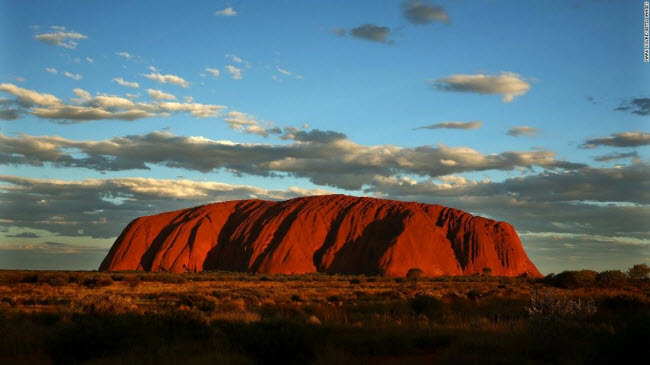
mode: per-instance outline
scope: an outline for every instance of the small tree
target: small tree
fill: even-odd
[[[407,271],[406,278],[412,280],[414,289],[416,287],[418,278],[422,277],[424,275],[424,271],[422,269],[418,268],[412,268]]]
[[[637,264],[629,268],[627,273],[629,278],[633,280],[644,280],[650,278],[650,267],[646,264]]]
[[[491,276],[492,272],[493,272],[492,268],[488,267],[484,267],[482,271],[483,271],[483,274],[487,276]]]

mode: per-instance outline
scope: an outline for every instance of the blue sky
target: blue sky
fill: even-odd
[[[642,59],[642,1],[441,1],[437,2],[369,1],[246,1],[220,2],[136,1],[118,5],[109,1],[1,2],[0,18],[0,95],[6,118],[0,120],[3,186],[0,223],[6,232],[0,242],[0,268],[94,268],[126,222],[138,215],[232,198],[247,198],[251,192],[231,193],[204,184],[216,182],[259,189],[256,196],[279,199],[325,191],[445,204],[515,224],[531,257],[543,272],[580,268],[624,268],[650,259],[648,219],[649,67]],[[191,136],[248,145],[247,152],[224,165],[193,167],[209,153],[177,139]],[[197,182],[192,189],[209,189],[203,193],[142,192],[133,180],[115,189],[115,179],[139,178]],[[343,133],[345,137],[329,141],[301,140],[284,127]],[[153,158],[129,154],[129,149],[157,130],[164,138],[151,148]],[[262,166],[257,160],[284,147],[300,150],[303,166],[287,165],[287,157],[297,158],[293,150]],[[88,179],[99,179],[118,191],[94,191],[83,197],[73,185],[89,186]],[[26,92],[54,95],[59,101],[44,105],[20,99]],[[481,121],[480,128],[453,128],[415,129],[440,123]],[[119,109],[92,98],[103,95],[133,102],[135,106]],[[100,220],[87,218],[91,207],[74,209],[76,199],[97,203]],[[160,106],[166,102],[185,104],[180,108],[214,109],[206,116]],[[156,114],[129,121],[112,114],[135,109]],[[72,108],[103,115],[81,120],[66,114]],[[158,82],[146,75],[174,75],[187,84]],[[114,161],[111,169],[96,167],[88,156]],[[99,148],[96,144],[128,136],[128,143]],[[149,89],[172,95],[175,99],[152,99]],[[359,172],[358,164],[373,164],[368,174]],[[120,85],[115,78],[138,84],[137,88]],[[418,17],[415,21],[404,13],[410,6]],[[273,146],[271,152],[260,152],[259,144]],[[620,219],[620,230],[604,229]],[[129,168],[117,166],[114,160],[129,162]],[[38,237],[11,237],[29,232]],[[205,69],[220,70],[217,77]],[[88,259],[89,251],[100,259]]]

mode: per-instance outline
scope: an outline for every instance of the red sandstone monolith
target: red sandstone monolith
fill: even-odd
[[[100,266],[104,271],[133,270],[178,272],[212,270],[224,270],[266,273],[311,273],[315,272],[404,276],[410,268],[421,268],[426,276],[478,274],[489,266],[492,275],[501,276],[527,275],[538,278],[541,274],[527,256],[516,232],[510,224],[472,215],[462,211],[438,205],[339,195],[326,195],[298,198],[279,202],[256,200],[230,201],[138,218],[131,222],[118,238]]]

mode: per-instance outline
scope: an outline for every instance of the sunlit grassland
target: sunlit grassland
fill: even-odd
[[[594,274],[586,281],[578,274],[578,284],[557,276],[544,280],[483,276],[404,279],[400,278],[333,275],[267,275],[220,272],[176,274],[160,273],[33,272],[0,271],[0,334],[0,363],[91,363],[98,364],[131,363],[256,364],[277,363],[351,364],[370,361],[389,364],[417,363],[593,363],[626,360],[638,355],[647,356],[647,330],[650,326],[650,284],[647,280],[613,279],[597,281]],[[575,302],[593,301],[596,311],[566,307]],[[538,300],[531,304],[531,295]]]

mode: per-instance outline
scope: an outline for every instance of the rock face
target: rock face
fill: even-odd
[[[137,218],[125,228],[100,266],[100,270],[133,270],[178,272],[212,270],[223,270],[268,273],[307,273],[316,272],[402,276],[411,268],[421,268],[427,276],[452,275],[469,275],[482,272],[485,267],[492,268],[492,275],[513,276],[524,274],[535,277],[542,276],[527,256],[513,227],[509,224],[471,215],[462,211],[437,205],[335,195],[297,198],[281,202],[254,200],[229,201]]]

